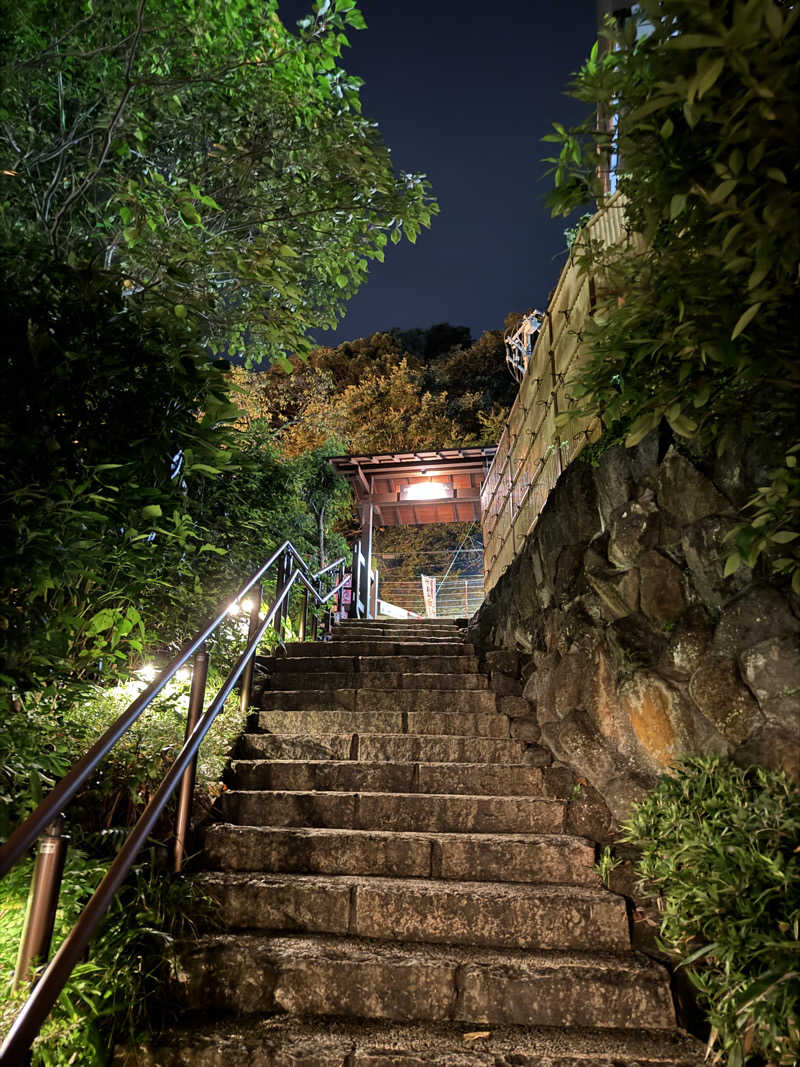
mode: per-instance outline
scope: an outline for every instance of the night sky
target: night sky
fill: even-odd
[[[427,174],[441,211],[414,244],[387,245],[385,264],[371,263],[369,279],[352,301],[337,333],[319,333],[317,340],[330,344],[393,328],[427,327],[440,321],[469,326],[475,338],[486,329],[502,329],[506,313],[544,305],[565,260],[564,219],[551,220],[543,199],[552,181],[540,159],[554,147],[540,142],[554,120],[568,124],[584,117],[587,107],[563,95],[571,75],[584,61],[596,37],[595,0],[459,0],[359,0],[368,30],[353,31],[341,65],[366,80],[362,92],[365,114],[377,122],[398,169]],[[283,0],[280,13],[290,27],[311,5],[294,0]]]

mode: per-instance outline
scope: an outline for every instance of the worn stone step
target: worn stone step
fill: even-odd
[[[313,736],[315,735],[347,732],[389,734],[447,734],[476,737],[509,737],[509,721],[505,716],[495,713],[442,712],[388,710],[360,711],[338,710],[288,710],[259,711],[249,719],[248,729]]]
[[[246,733],[241,736],[236,749],[237,755],[244,759],[290,759],[294,760],[345,759],[375,761],[485,763],[497,765],[523,763],[526,758],[526,743],[504,738],[449,735],[418,735],[341,732],[307,736],[276,733]]]
[[[299,1016],[324,1015],[402,1021],[455,1021],[481,1025],[521,1025],[667,1029],[676,1025],[667,973],[662,967],[635,954],[555,953],[400,944],[315,936],[273,937],[222,934],[210,936],[179,947],[172,961],[171,998],[188,1011],[285,1012]]]
[[[219,906],[219,917],[224,927],[231,930],[265,930],[348,935],[373,940],[434,943],[501,948],[625,952],[630,946],[625,899],[604,889],[578,886],[524,885],[439,880],[232,872],[198,874],[195,881]]]
[[[251,790],[266,789],[280,790],[353,791],[488,795],[511,795],[530,796],[540,794],[542,787],[542,769],[521,765],[505,765],[341,760],[337,761],[271,760],[232,760],[226,780],[232,789]]]
[[[239,1067],[444,1067],[624,1067],[704,1067],[703,1046],[684,1034],[649,1030],[634,1031],[509,1027],[493,1027],[490,1031],[473,1029],[467,1024],[409,1024],[399,1027],[391,1023],[353,1021],[321,1018],[303,1019],[278,1015],[252,1021],[243,1018],[234,1025],[221,1023],[212,1030],[182,1027],[151,1038],[144,1044],[117,1050],[113,1067]]]
[[[331,635],[331,641],[352,641],[356,640],[375,641],[463,641],[466,635],[453,626],[439,630],[419,630],[410,626],[376,626],[352,625],[343,630],[334,630]]]
[[[475,656],[446,655],[396,656],[391,654],[374,656],[349,656],[345,655],[277,657],[259,657],[258,663],[267,671],[275,675],[286,673],[333,672],[347,673],[384,671],[393,672],[408,672],[418,674],[445,673],[477,673],[479,659]]]
[[[428,619],[400,619],[380,618],[378,619],[341,619],[334,624],[333,631],[340,630],[365,629],[370,630],[414,630],[422,632],[435,631],[449,631],[461,628],[455,619]]]
[[[462,656],[475,654],[474,646],[459,639],[427,639],[422,640],[406,639],[401,640],[389,639],[369,639],[350,638],[329,642],[325,641],[294,643],[286,644],[286,657],[324,656],[381,656],[385,655],[418,656],[432,655],[443,656]]]
[[[383,877],[414,877],[514,883],[555,883],[600,886],[600,875],[594,864],[595,845],[583,838],[552,834],[439,834],[369,830],[243,826],[224,823],[211,825],[206,831],[203,859],[208,866],[228,870],[324,874],[347,874]]]
[[[496,713],[498,705],[498,695],[490,691],[442,691],[427,689],[404,690],[388,689],[361,689],[347,688],[326,690],[317,688],[308,690],[265,690],[262,695],[262,707],[266,710],[288,709],[293,710],[337,709],[372,712],[383,711],[423,712],[436,713],[441,712]]]
[[[281,671],[267,679],[267,689],[286,691],[328,689],[336,691],[351,689],[392,690],[465,691],[488,690],[489,680],[485,674],[460,672],[414,673],[394,670],[362,671],[344,672],[312,672],[308,673]]]
[[[219,802],[222,819],[242,825],[285,827],[296,826],[383,830],[387,828],[427,832],[488,833],[560,833],[564,832],[565,802],[542,798],[469,796],[370,792],[350,793],[317,793],[305,791],[232,791],[223,792]]]

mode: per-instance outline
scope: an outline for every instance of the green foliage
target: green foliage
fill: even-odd
[[[426,330],[382,332],[331,348],[315,348],[306,364],[297,365],[289,378],[276,368],[243,381],[241,374],[235,375],[245,392],[242,402],[252,416],[265,419],[274,428],[282,453],[291,457],[321,448],[339,452],[404,451],[410,448],[436,448],[495,442],[515,395],[515,384],[507,372],[501,333],[487,332],[473,342],[467,328],[440,324]]]
[[[785,573],[791,576],[793,591],[800,596],[800,494],[800,470],[797,465],[800,448],[799,442],[786,453],[783,465],[771,471],[769,485],[759,488],[747,507],[753,517],[749,523],[739,525],[727,535],[727,540],[732,543],[733,550],[726,562],[725,573],[732,574],[743,564],[752,567],[762,553],[773,552],[772,567],[777,574]]]
[[[610,847],[606,845],[603,849],[599,859],[595,866],[601,878],[603,885],[608,887],[610,876],[614,869],[621,864],[622,860],[615,858]]]
[[[740,1067],[750,1054],[761,1054],[776,1064],[792,1066],[800,1054],[800,869],[800,790],[784,774],[756,767],[743,770],[714,758],[688,760],[673,777],[667,777],[634,811],[624,828],[623,839],[642,849],[640,873],[657,896],[662,915],[661,937],[665,948],[685,966],[707,1009],[712,1026],[712,1044],[718,1044],[730,1067]]]
[[[308,350],[307,329],[334,327],[348,299],[366,279],[369,260],[382,259],[388,238],[414,240],[437,209],[423,176],[396,172],[374,124],[361,114],[360,81],[338,67],[348,28],[362,28],[364,20],[351,0],[319,1],[294,35],[278,19],[278,0],[231,0],[221,7],[216,0],[107,0],[102,4],[27,0],[15,5],[0,41],[0,83],[3,93],[0,133],[5,162],[0,241],[16,246],[38,234],[61,259],[72,253],[121,272],[131,298],[164,324],[174,319],[196,323],[221,351],[236,348],[255,361]]]
[[[89,959],[77,965],[34,1045],[31,1067],[60,1067],[71,1062],[87,1067],[101,1067],[108,1063],[114,1043],[134,1040],[159,1011],[160,982],[163,977],[164,956],[177,936],[185,936],[194,922],[214,918],[209,903],[191,879],[168,876],[157,868],[157,850],[151,850],[147,863],[136,866],[115,899],[108,916],[94,942]],[[32,859],[17,866],[0,884],[0,965],[3,975],[0,1006],[0,1031],[6,1032],[27,993],[24,986],[12,994],[9,977],[14,967],[33,864]],[[54,935],[55,946],[67,934],[85,903],[105,872],[105,867],[82,850],[73,848],[68,853]]]
[[[800,124],[800,6],[768,0],[645,0],[623,28],[606,27],[613,48],[595,48],[573,84],[572,94],[596,108],[583,125],[569,131],[557,124],[548,139],[561,145],[559,156],[550,158],[555,170],[554,213],[567,213],[602,194],[597,158],[610,167],[617,160],[628,225],[644,239],[632,247],[603,248],[599,242],[579,241],[578,259],[596,278],[599,310],[584,332],[590,359],[573,386],[578,408],[610,425],[621,421],[628,426],[627,444],[633,445],[665,419],[676,434],[722,454],[730,440],[759,434],[768,436],[781,454],[796,443],[800,303],[797,299],[798,248],[789,235],[800,232],[800,172],[794,134]],[[780,571],[796,575],[800,559],[782,550],[789,496],[796,500],[796,477],[780,469],[756,501],[752,526],[743,532],[729,566],[767,554]],[[617,120],[598,122],[597,113]]]
[[[92,677],[116,664],[123,668],[144,644],[143,589],[168,589],[159,572],[190,570],[189,561],[205,547],[191,501],[202,497],[206,481],[236,464],[231,418],[238,412],[226,399],[225,364],[212,362],[192,327],[175,319],[162,325],[145,319],[124,300],[118,279],[109,273],[57,263],[47,254],[29,246],[25,261],[14,263],[8,251],[0,257],[0,272],[4,293],[0,322],[6,346],[8,385],[0,402],[0,453],[5,471],[0,524],[0,580],[7,592],[0,637],[5,672],[24,691],[46,676],[54,686],[63,672],[74,678]]]

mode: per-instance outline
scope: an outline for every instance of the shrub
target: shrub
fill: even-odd
[[[681,961],[698,990],[712,1027],[710,1045],[719,1047],[715,1063],[726,1057],[729,1067],[742,1067],[750,1054],[761,1054],[775,1064],[794,1065],[800,1053],[800,848],[800,789],[784,774],[757,767],[742,769],[715,758],[694,758],[679,767],[674,777],[667,777],[634,811],[624,828],[623,839],[643,849],[639,871],[655,895],[662,915],[661,936],[664,949]]]

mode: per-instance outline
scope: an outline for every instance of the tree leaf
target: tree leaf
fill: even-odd
[[[730,576],[738,570],[742,563],[742,558],[738,552],[735,552],[727,557],[723,572],[723,577],[726,578]]]
[[[701,60],[698,66],[698,72],[696,80],[697,94],[697,98],[701,99],[713,86],[724,68],[725,62],[724,57],[720,57],[710,62],[705,60]]]
[[[752,305],[740,316],[735,325],[731,335],[731,340],[735,340],[743,331],[755,317],[762,306],[762,301]]]
[[[650,412],[636,419],[632,425],[626,437],[625,445],[629,448],[633,447],[642,441],[647,434],[657,426],[660,419],[660,413]]]

